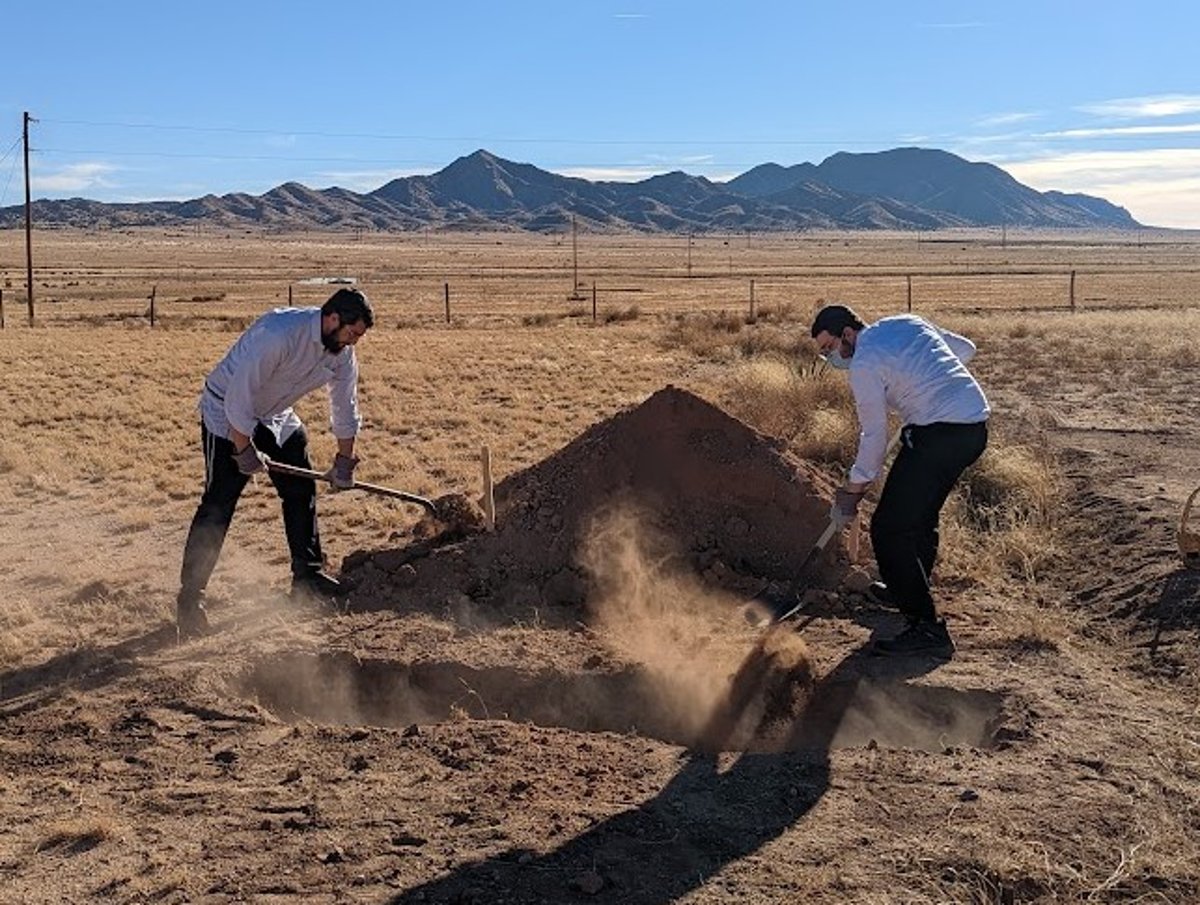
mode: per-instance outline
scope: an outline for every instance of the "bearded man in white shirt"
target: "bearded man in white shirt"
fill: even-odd
[[[357,404],[358,365],[354,347],[375,320],[367,297],[357,289],[342,288],[319,308],[278,308],[262,316],[245,331],[207,377],[200,397],[201,439],[205,462],[205,486],[185,543],[176,616],[181,639],[205,634],[210,630],[202,599],[241,494],[252,475],[264,471],[271,460],[311,469],[306,428],[291,406],[307,393],[328,385],[332,426],[338,447],[333,466],[325,476],[336,490],[351,488],[357,459],[353,452],[361,421]],[[343,591],[339,581],[325,573],[317,522],[315,482],[310,479],[268,472],[281,501],[285,533],[291,556],[292,596],[326,599]]]
[[[989,406],[982,390],[965,365],[976,353],[973,342],[911,314],[886,317],[867,325],[846,305],[829,305],[817,313],[810,333],[829,365],[848,370],[860,427],[857,455],[845,485],[837,491],[830,516],[838,525],[852,520],[867,489],[879,477],[888,448],[888,411],[896,412],[902,424],[900,450],[889,472],[871,522],[871,538],[882,583],[875,584],[875,597],[886,597],[908,619],[908,627],[895,638],[877,641],[872,652],[878,655],[951,657],[955,650],[944,620],[938,617],[930,589],[938,548],[938,524],[941,508],[963,471],[980,457],[986,447]]]

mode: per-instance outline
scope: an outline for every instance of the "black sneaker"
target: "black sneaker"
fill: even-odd
[[[195,593],[181,591],[177,599],[176,610],[176,622],[178,637],[181,642],[206,636],[212,632],[203,603],[203,592]]]
[[[899,608],[891,591],[885,583],[881,581],[873,581],[867,588],[865,592],[866,598],[876,605],[885,608],[895,610]]]
[[[926,656],[949,659],[953,656],[955,649],[943,619],[931,621],[910,622],[907,628],[893,639],[881,640],[876,642],[872,649],[872,653],[877,656]]]
[[[350,590],[346,584],[320,570],[309,574],[293,576],[293,580],[290,593],[291,599],[299,601],[308,601],[322,603],[331,603],[333,599],[347,594]]]

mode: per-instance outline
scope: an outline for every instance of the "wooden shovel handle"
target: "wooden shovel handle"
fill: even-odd
[[[351,489],[355,489],[378,495],[397,499],[423,507],[430,514],[437,518],[437,508],[431,500],[418,495],[378,485],[358,481],[354,481]],[[315,481],[330,480],[321,472],[270,460],[267,466],[270,471],[291,476],[308,478]]]

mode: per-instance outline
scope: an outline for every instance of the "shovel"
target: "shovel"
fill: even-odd
[[[757,601],[769,607],[775,613],[765,624],[760,620],[759,615],[755,607],[747,607],[745,614],[748,621],[760,625],[772,625],[780,623],[790,618],[800,611],[804,605],[803,600],[799,599],[787,609],[781,612],[775,612],[774,602],[762,595],[756,597]],[[809,551],[796,571],[797,576],[803,576],[809,566],[824,550],[838,529],[837,523],[831,518],[828,525]]]
[[[825,548],[839,528],[838,524],[830,517],[829,523],[807,554],[796,571],[797,581],[803,576],[806,570]],[[789,619],[801,610],[804,604],[799,600],[781,613],[777,612],[765,623],[760,620],[761,613],[757,612],[755,607],[748,606],[744,612],[747,621],[759,625],[774,625]],[[851,548],[851,561],[858,561],[858,544],[859,516],[857,515],[847,523],[851,528],[851,535],[848,544]],[[900,441],[902,436],[902,429],[894,432],[890,439],[884,455],[890,454]],[[760,593],[756,598],[759,603],[764,604],[772,610],[776,610],[775,602]]]
[[[354,481],[350,489],[355,489],[421,506],[434,518],[438,517],[437,508],[433,501],[418,495],[378,485],[358,481]],[[324,473],[271,460],[267,466],[270,471],[281,474],[311,479],[315,481],[329,480]]]

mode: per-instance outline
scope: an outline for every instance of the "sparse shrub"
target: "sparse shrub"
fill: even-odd
[[[773,324],[752,322],[742,314],[721,311],[707,314],[680,316],[666,331],[664,342],[668,347],[685,349],[700,358],[721,361],[770,355],[797,361],[800,366],[808,366],[816,361],[816,353],[805,330]]]
[[[36,846],[37,851],[60,848],[65,848],[68,852],[77,853],[89,850],[112,836],[113,832],[111,825],[105,821],[77,819],[62,822],[52,827]]]
[[[640,309],[635,304],[626,308],[620,309],[607,309],[602,312],[600,318],[601,322],[606,324],[636,320],[640,317]]]
[[[540,312],[522,316],[521,322],[523,326],[542,327],[555,323],[567,315],[548,312]]]
[[[976,580],[1005,575],[1018,579],[1032,588],[1044,566],[1057,558],[1060,549],[1059,526],[1054,516],[1059,494],[1052,464],[1025,446],[1008,446],[993,440],[980,460],[965,473],[943,517],[943,526],[949,536],[957,536],[957,541],[947,546],[951,554],[945,560],[952,570]]]
[[[848,464],[854,453],[858,429],[848,383],[825,369],[799,369],[787,359],[763,356],[744,361],[732,370],[728,379],[724,402],[730,412],[766,434],[785,440],[797,455],[808,460],[833,464]]]

